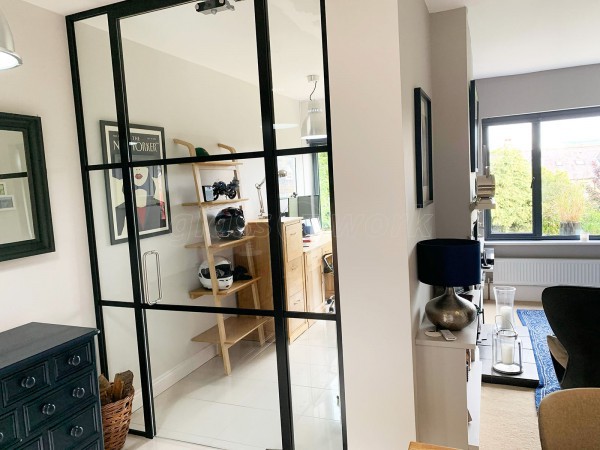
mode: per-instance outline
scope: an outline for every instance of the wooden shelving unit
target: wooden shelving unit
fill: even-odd
[[[238,240],[212,242],[207,214],[207,210],[215,207],[240,203],[249,200],[242,197],[238,188],[238,198],[211,202],[205,202],[203,196],[201,171],[206,170],[231,170],[235,178],[239,180],[238,167],[243,164],[233,159],[229,161],[223,161],[196,163],[192,163],[193,173],[197,197],[197,202],[191,203],[184,203],[184,206],[198,206],[205,241],[184,245],[189,249],[201,249],[205,251],[210,273],[212,290],[201,288],[189,292],[190,298],[194,299],[206,296],[212,296],[215,306],[221,307],[224,298],[247,289],[251,290],[253,308],[260,309],[259,292],[257,286],[260,277],[256,277],[256,273],[252,256],[251,243],[254,237],[248,236]],[[250,316],[241,316],[224,318],[223,314],[215,314],[217,325],[191,339],[197,342],[207,342],[217,344],[223,359],[225,373],[229,375],[232,371],[228,350],[232,346],[254,331],[258,332],[260,344],[264,345],[264,325],[269,319],[268,317]],[[219,290],[215,266],[215,255],[222,250],[235,248],[245,246],[247,257],[247,270],[252,279],[234,282],[228,290]],[[195,148],[191,143],[174,138],[175,143],[187,147],[191,157],[196,156]],[[229,151],[232,155],[236,153],[235,148],[219,143],[219,147]]]

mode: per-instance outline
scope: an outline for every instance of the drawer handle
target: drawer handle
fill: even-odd
[[[86,392],[84,388],[80,387],[78,387],[73,390],[72,395],[74,398],[81,399],[84,397]]]
[[[1,431],[0,433],[0,441],[1,443],[4,439],[4,435]]]
[[[68,363],[70,366],[77,367],[81,362],[81,357],[78,355],[74,355],[69,358]]]
[[[36,383],[36,381],[35,377],[31,376],[28,376],[21,381],[21,385],[23,388],[30,389],[34,387]]]
[[[56,405],[52,404],[44,404],[42,408],[42,413],[45,415],[49,416],[53,415],[56,411]]]
[[[75,426],[71,429],[70,433],[72,437],[78,438],[82,436],[84,432],[84,431],[83,427],[79,426]]]

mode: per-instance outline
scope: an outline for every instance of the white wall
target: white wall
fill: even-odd
[[[470,77],[470,47],[466,8],[460,8],[431,15],[432,61],[433,87],[435,99],[432,103],[434,181],[434,200],[436,216],[436,235],[441,238],[470,238],[472,221],[469,206],[472,196],[473,182],[470,170],[468,92]]]
[[[477,88],[480,105],[480,114],[483,118],[576,108],[595,106],[600,106],[600,64],[591,65],[552,70],[519,75],[481,79],[477,80]]]
[[[431,287],[418,281],[416,250],[417,242],[435,237],[435,204],[430,204],[422,208],[416,208],[416,168],[414,123],[415,119],[413,94],[415,88],[420,87],[435,101],[435,93],[432,89],[431,70],[430,18],[428,10],[423,0],[406,0],[399,3],[400,47],[402,94],[402,124],[404,155],[404,172],[406,201],[407,241],[409,255],[409,275],[412,325],[414,334],[422,321],[425,305],[431,298]],[[415,378],[415,384],[417,391],[419,380]]]
[[[333,158],[338,239],[338,265],[346,389],[348,444],[350,449],[381,449],[406,448],[410,440],[415,438],[411,311],[407,236],[410,232],[406,217],[408,195],[404,178],[406,171],[405,153],[414,151],[412,147],[406,148],[403,133],[403,106],[399,38],[400,34],[398,1],[379,1],[376,7],[367,7],[361,2],[331,0],[326,3],[327,17]],[[380,182],[386,189],[378,189],[376,194],[367,186]]]
[[[90,275],[90,270],[79,164],[79,159],[64,17],[49,12],[18,0],[0,0],[0,5],[12,29],[17,52],[22,56],[24,63],[21,67],[0,73],[0,111],[41,117],[56,249],[56,252],[0,263],[0,331],[33,321],[85,326],[95,325]]]

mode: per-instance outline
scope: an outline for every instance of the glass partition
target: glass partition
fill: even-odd
[[[196,2],[150,12],[120,20],[129,117],[131,123],[163,129],[165,145],[164,153],[167,158],[227,154],[228,150],[217,144],[224,144],[234,148],[238,153],[262,151],[261,114],[253,1],[236,2],[233,10],[224,10],[212,15],[195,11]],[[191,148],[174,143],[174,138],[191,144]]]
[[[277,149],[297,148],[312,145],[323,145],[327,143],[325,95],[324,84],[323,54],[320,5],[320,0],[292,0],[283,2],[278,0],[269,0],[269,30],[275,114],[275,124]]]
[[[334,321],[316,321],[304,333],[289,346],[295,445],[296,450],[329,449],[342,449],[341,405],[336,324]]]
[[[217,321],[217,314],[158,311],[148,311],[148,336],[151,356],[157,431],[157,436],[225,449],[281,448],[281,435],[278,382],[275,346],[272,338],[263,344],[248,337],[240,339],[229,351],[232,370],[229,375],[225,374],[222,353],[215,333],[211,333]],[[226,316],[225,321],[235,320],[241,316]]]
[[[131,278],[130,257],[127,233],[127,220],[125,214],[125,206],[123,192],[121,169],[93,171],[89,173],[95,234],[96,252],[101,295],[103,300],[133,302],[133,292]]]
[[[77,56],[83,116],[85,124],[85,131],[88,165],[116,162],[110,160],[110,154],[111,148],[106,147],[100,125],[101,121],[117,121],[116,111],[112,64],[107,15],[101,15],[95,17],[75,22],[75,35],[77,42]]]

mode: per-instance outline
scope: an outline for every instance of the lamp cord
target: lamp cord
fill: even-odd
[[[312,101],[312,96],[316,90],[317,86],[318,80],[315,80],[314,88],[309,97],[309,101]]]

